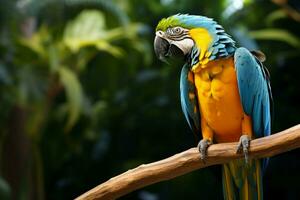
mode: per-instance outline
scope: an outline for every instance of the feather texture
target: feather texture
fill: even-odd
[[[268,75],[267,75],[261,62],[255,57],[245,48],[242,47],[237,49],[234,56],[236,72],[237,74],[238,86],[241,100],[244,111],[247,115],[251,116],[254,135],[256,138],[261,137],[267,136],[271,134],[271,119],[272,101],[272,97],[270,83]],[[262,166],[264,171],[268,163],[268,159],[263,159]]]
[[[201,70],[208,70],[211,67],[219,67],[211,65],[223,60],[234,58],[234,69],[232,66],[233,75],[238,85],[238,91],[234,90],[238,104],[235,108],[239,108],[242,114],[246,114],[252,119],[252,130],[255,138],[270,135],[271,129],[272,94],[269,79],[269,74],[261,63],[264,59],[261,53],[255,52],[253,54],[244,48],[236,48],[235,42],[230,35],[225,32],[224,28],[211,18],[201,16],[182,14],[178,14],[167,18],[162,19],[155,30],[165,31],[169,28],[178,26],[189,30],[189,35],[195,43],[191,51],[187,57],[187,62],[182,68],[180,80],[180,90],[181,104],[184,115],[191,129],[198,139],[202,136],[200,124],[200,107],[197,94],[202,98],[199,88],[206,85],[202,82],[201,75]],[[267,164],[267,159],[259,160],[250,160],[247,165],[243,158],[223,165],[223,186],[225,199],[262,199],[262,173]],[[202,114],[204,108],[210,108],[209,112],[214,112],[216,111],[205,104],[201,104]],[[214,74],[205,73],[203,71],[202,75],[208,75],[208,80],[214,79]],[[216,136],[218,133],[214,130],[212,130]],[[220,70],[225,72],[225,67]],[[242,130],[237,132],[242,135]],[[195,84],[195,80],[201,86]],[[219,120],[217,124],[222,124]]]
[[[201,137],[200,130],[201,129],[200,124],[200,115],[199,108],[198,99],[196,95],[196,89],[194,83],[194,76],[190,70],[189,64],[185,64],[182,69],[181,73],[180,82],[180,90],[181,104],[184,115],[197,140]]]
[[[262,65],[247,49],[243,48],[238,48],[235,53],[234,57],[238,83],[238,87],[244,111],[247,115],[251,116],[253,125],[253,130],[256,137],[261,137],[270,135],[271,131],[271,116],[270,112],[271,108],[271,100],[270,87],[268,78],[265,73]]]

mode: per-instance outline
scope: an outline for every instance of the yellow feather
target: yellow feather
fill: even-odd
[[[261,182],[261,176],[262,176],[261,172],[261,168],[259,160],[256,160],[256,178],[257,186],[258,196],[258,200],[261,200],[262,195],[261,192],[262,192],[261,189],[262,189]]]
[[[206,53],[208,56],[209,54],[207,51],[213,40],[212,36],[209,33],[206,29],[202,28],[194,28],[196,29],[191,29],[189,33],[193,40],[195,41],[196,45],[200,51],[199,60],[201,62],[203,58],[205,58]]]
[[[231,185],[232,187],[232,184],[230,180],[229,169],[227,165],[224,165],[223,167],[223,171],[224,175],[223,178],[225,179],[225,183],[227,198],[230,199],[233,197],[232,190]]]
[[[206,52],[205,57],[207,57],[207,58],[211,56],[212,52]]]

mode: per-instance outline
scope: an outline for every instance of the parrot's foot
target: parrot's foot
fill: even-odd
[[[240,138],[237,149],[236,153],[241,153],[242,151],[245,157],[245,159],[246,165],[248,163],[249,159],[248,155],[249,151],[250,144],[251,138],[247,135],[242,135]]]
[[[206,161],[205,160],[207,154],[207,150],[208,148],[212,143],[210,140],[206,139],[202,139],[198,144],[198,148],[200,153],[200,157],[202,161]]]

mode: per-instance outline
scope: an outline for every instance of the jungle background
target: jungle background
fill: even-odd
[[[141,164],[156,161],[195,146],[195,141],[181,111],[179,96],[179,75],[182,63],[167,65],[159,61],[154,55],[153,44],[155,26],[161,18],[177,13],[189,13],[212,17],[224,26],[225,30],[233,36],[239,46],[261,50],[268,56],[265,63],[271,74],[271,82],[275,105],[275,117],[273,125],[273,132],[283,130],[299,123],[300,106],[299,67],[300,49],[300,2],[295,0],[131,0],[0,0],[0,199],[71,199],[116,175]],[[199,170],[172,180],[146,187],[125,196],[120,199],[156,200],[161,199],[222,199],[221,173],[219,165]],[[264,196],[269,199],[300,199],[299,181],[300,175],[300,150],[295,150],[278,156],[272,157],[264,178]]]

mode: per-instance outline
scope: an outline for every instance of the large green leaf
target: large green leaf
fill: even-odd
[[[69,68],[62,66],[58,69],[58,75],[59,73],[60,80],[63,85],[65,89],[68,102],[68,106],[69,116],[67,123],[64,130],[68,131],[72,128],[78,119],[80,115],[83,98],[83,93],[81,85],[76,75]]]
[[[105,25],[105,19],[103,13],[97,10],[83,10],[75,19],[68,23],[64,31],[64,37],[63,41],[68,48],[74,53],[76,53],[82,48],[89,46],[93,46],[99,50],[108,52],[114,56],[119,57],[124,55],[124,51],[120,48],[112,44],[113,41],[119,40],[123,39],[136,40],[138,31],[144,27],[142,24],[134,23],[119,27],[108,30]]]
[[[299,48],[300,46],[300,39],[289,32],[285,30],[279,29],[265,29],[261,30],[253,31],[249,32],[250,37],[255,38],[253,39],[270,40],[275,40],[285,42],[292,46]]]
[[[115,56],[120,56],[122,53],[119,48],[112,45],[106,40],[107,36],[107,32],[105,28],[105,20],[104,15],[100,11],[94,10],[84,10],[72,21],[68,23],[65,29],[64,34],[64,42],[69,49],[74,53],[78,52],[82,48],[88,46],[95,46],[97,49],[109,52],[110,53]]]

